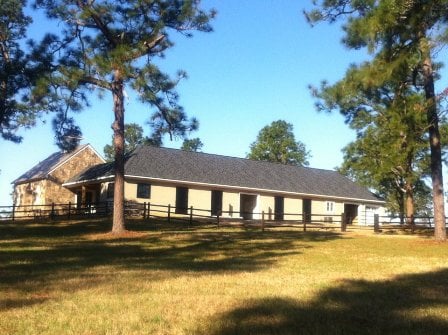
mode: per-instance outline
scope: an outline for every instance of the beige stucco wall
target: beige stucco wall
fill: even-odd
[[[298,198],[285,198],[284,201],[284,212],[287,214],[295,214],[293,215],[285,215],[284,219],[287,220],[302,220],[302,200]]]
[[[151,185],[150,198],[137,198],[137,186],[139,182],[135,181],[130,182],[125,182],[125,201],[132,201],[140,203],[151,203],[152,210],[161,210],[166,211],[166,208],[162,207],[157,208],[157,205],[162,206],[166,206],[170,205],[174,208],[176,201],[176,188],[175,186],[163,184],[159,185],[153,183],[143,182],[140,183],[147,183]],[[107,198],[107,187],[109,183],[105,183],[102,185],[101,198],[103,200],[113,200]],[[189,190],[189,202],[190,200],[190,196],[191,190]]]
[[[261,213],[265,212],[265,219],[267,220],[271,220],[274,218],[275,204],[275,198],[272,196],[260,195],[258,199],[259,201],[259,210]]]
[[[172,183],[157,182],[149,183],[151,186],[151,194],[149,199],[137,198],[137,187],[138,181],[125,182],[125,199],[128,201],[133,201],[141,203],[151,203],[151,211],[158,210],[157,205],[167,206],[171,204],[172,208],[176,205],[176,184]],[[193,206],[194,211],[193,215],[210,215],[212,190],[205,187],[188,187],[184,185],[188,190],[188,207]],[[333,211],[327,212],[327,200],[316,199],[312,199],[312,221],[323,221],[325,217],[331,217],[334,222],[339,222],[344,209],[344,202],[340,201],[333,201]],[[240,198],[241,192],[227,190],[223,191],[222,206],[222,217],[229,218],[240,218]],[[285,220],[302,220],[302,213],[303,201],[301,197],[284,196],[284,214],[291,214],[283,216]],[[265,220],[274,219],[275,199],[274,195],[265,194],[257,195],[257,212],[265,212]],[[102,201],[106,200],[107,183],[102,184]],[[159,207],[166,212],[166,208]],[[157,215],[164,215],[161,212]],[[261,218],[261,215],[254,217]],[[356,219],[353,223],[357,223]],[[173,208],[172,213],[175,213]]]
[[[230,218],[239,218],[240,216],[240,199],[239,192],[236,192],[227,191],[223,192],[223,203],[222,207],[223,213],[223,217]]]
[[[155,185],[151,185],[151,196],[150,201],[155,204],[163,205],[167,206],[168,205],[175,206],[176,200],[176,187],[168,186]]]
[[[148,202],[151,203],[152,209],[157,209],[157,205],[167,206],[171,205],[173,208],[176,204],[176,186],[168,183],[150,183],[151,187],[151,197],[148,199],[137,198],[137,181],[133,182],[125,182],[125,199],[128,201],[134,201],[140,203]],[[211,197],[212,189],[197,187],[196,188],[188,187],[188,207],[193,206],[194,214],[197,215],[210,215],[211,205]],[[229,192],[223,191],[223,198],[222,203],[223,217],[239,217],[239,192]],[[107,183],[104,183],[102,187],[102,201],[106,200]]]
[[[330,217],[333,222],[337,222],[341,220],[341,215],[344,211],[344,203],[342,202],[330,200],[312,200],[312,216],[313,214],[312,221],[321,221],[328,220]],[[327,211],[327,202],[333,202],[333,211]]]
[[[193,210],[193,215],[210,215],[211,203],[211,190],[201,189],[189,189],[188,200],[188,206],[198,210]],[[202,211],[206,209],[208,211]]]
[[[125,183],[125,199],[129,201],[132,201],[141,202],[141,203],[150,201],[150,199],[145,199],[137,198],[137,183]]]

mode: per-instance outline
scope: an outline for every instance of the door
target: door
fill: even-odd
[[[176,204],[175,213],[178,214],[188,214],[188,188],[182,187],[177,187],[176,190]]]
[[[284,198],[279,196],[277,197],[275,197],[274,210],[274,219],[276,220],[283,221],[284,219]]]
[[[222,210],[222,206],[223,192],[222,191],[214,190],[213,190],[211,194],[211,215],[217,216],[219,214],[221,215]]]
[[[302,218],[303,222],[310,223],[311,223],[312,213],[312,203],[311,199],[303,199],[302,204]]]

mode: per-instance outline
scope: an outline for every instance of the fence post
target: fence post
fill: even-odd
[[[191,206],[190,209],[189,221],[189,225],[192,225],[193,217],[193,206]]]
[[[264,232],[265,218],[265,213],[266,212],[262,211],[262,215],[261,222],[262,231]]]
[[[345,213],[342,213],[341,216],[341,232],[346,232],[347,224],[346,220],[346,216]]]
[[[150,202],[148,202],[147,211],[147,219],[151,218],[150,217],[150,206],[151,206]]]
[[[374,232],[376,233],[380,232],[379,221],[379,214],[374,214]]]
[[[307,221],[302,213],[303,228],[303,231],[306,232],[307,230]]]
[[[168,223],[172,222],[171,221],[171,217],[170,219],[171,213],[171,206],[172,205],[168,204],[168,215],[167,220],[168,218]]]
[[[55,206],[54,202],[52,202],[51,207],[51,212],[50,216],[52,220],[54,219],[55,215]]]
[[[219,229],[220,224],[220,220],[221,210],[218,210],[217,213],[217,226]]]
[[[12,220],[14,223],[15,219],[15,214],[16,206],[17,205],[13,204],[12,209]]]
[[[146,202],[144,202],[143,205],[143,219],[146,219]]]
[[[69,221],[71,218],[71,202],[69,202],[68,207],[68,215],[67,216]]]

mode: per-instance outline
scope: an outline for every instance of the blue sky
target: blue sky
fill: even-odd
[[[354,139],[354,134],[344,123],[340,114],[316,113],[307,85],[312,84],[317,85],[324,79],[334,82],[342,77],[350,63],[359,62],[365,57],[364,53],[347,50],[340,43],[342,33],[336,25],[321,24],[311,29],[301,12],[312,1],[274,0],[204,0],[203,6],[217,8],[218,14],[213,23],[214,33],[195,33],[194,38],[175,37],[176,45],[166,53],[166,58],[157,61],[161,68],[172,75],[180,68],[188,72],[188,78],[179,84],[180,103],[189,115],[197,117],[200,122],[199,131],[192,133],[190,137],[199,137],[204,144],[203,152],[240,157],[244,157],[260,129],[273,121],[282,119],[293,124],[296,139],[304,143],[311,154],[310,167],[332,169],[342,162],[341,149]],[[3,158],[0,165],[0,205],[11,205],[12,181],[41,160],[58,150],[54,143],[50,119],[31,130],[23,131],[24,139],[20,145],[0,140],[0,151]],[[83,143],[90,143],[102,154],[104,145],[111,142],[111,125],[113,118],[111,97],[107,95],[101,100],[92,95],[92,106],[76,116],[83,133]],[[130,90],[126,104],[126,123],[137,122],[144,126],[147,136],[151,132],[146,124],[151,114],[150,107],[139,104]],[[38,18],[32,28],[31,35],[38,35],[48,24]],[[166,140],[165,146],[179,148],[182,140],[172,141]]]

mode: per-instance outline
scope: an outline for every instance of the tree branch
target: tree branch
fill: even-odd
[[[97,27],[103,34],[109,42],[110,43],[115,47],[119,44],[117,40],[108,28],[107,26],[96,13],[92,7],[93,1],[88,1],[90,2],[86,5],[80,0],[78,0],[77,3],[78,7],[82,10],[86,10],[87,9],[89,13],[89,15],[93,20],[95,23]]]
[[[164,35],[159,35],[154,39],[150,41],[145,41],[143,42],[143,46],[142,48],[138,48],[136,49],[126,57],[124,59],[125,62],[135,60],[143,56],[150,54],[153,49],[161,44],[161,42],[167,37]]]
[[[112,87],[110,83],[106,81],[90,76],[84,76],[77,82],[80,84],[91,84],[101,88],[106,89],[110,91],[112,90]]]

